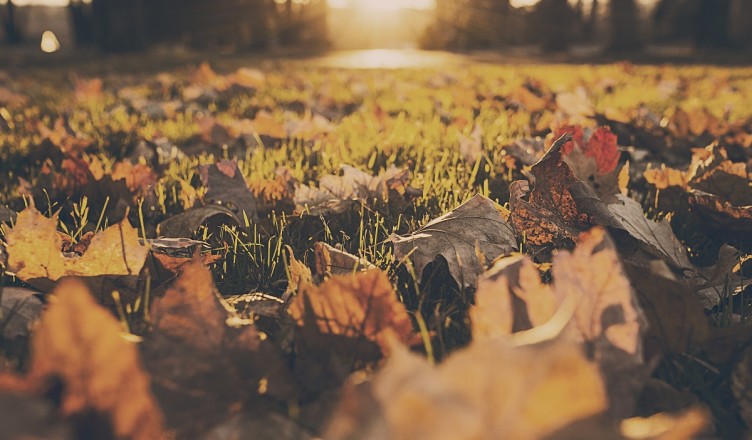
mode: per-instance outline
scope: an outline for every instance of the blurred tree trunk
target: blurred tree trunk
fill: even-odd
[[[726,46],[730,44],[729,32],[730,24],[731,0],[700,0],[695,19],[695,43],[697,47],[717,47]]]
[[[19,29],[18,29],[16,21],[16,16],[15,5],[12,0],[8,0],[6,4],[6,13],[4,18],[5,38],[7,43],[12,44],[16,44],[21,43],[23,39]]]
[[[597,24],[598,24],[599,0],[592,0],[590,8],[589,15],[585,23],[584,32],[584,36],[586,41],[591,42],[595,40],[595,36],[598,28]]]
[[[567,50],[569,46],[571,39],[572,20],[574,15],[572,10],[569,5],[567,0],[541,0],[538,4],[536,11],[538,26],[541,31],[541,41],[542,49],[547,52],[558,52]]]
[[[641,36],[640,20],[638,8],[634,0],[610,0],[609,15],[609,31],[610,33],[609,46],[610,51],[623,52],[629,52],[641,49],[644,42]]]

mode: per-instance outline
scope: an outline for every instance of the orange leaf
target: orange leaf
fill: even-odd
[[[376,268],[366,272],[353,275],[334,276],[319,286],[305,285],[302,292],[297,295],[290,306],[290,313],[300,327],[308,320],[314,321],[322,334],[340,335],[351,338],[363,337],[378,344],[384,352],[388,347],[388,338],[393,337],[402,342],[407,343],[413,331],[411,322],[404,305],[400,302],[386,274]]]
[[[36,378],[59,376],[65,383],[61,410],[68,415],[76,414],[90,408],[110,415],[115,433],[119,438],[146,439],[157,439],[163,436],[163,422],[161,412],[151,394],[148,376],[142,371],[136,346],[122,338],[120,324],[105,310],[95,303],[85,286],[76,280],[66,280],[59,285],[50,304],[33,336],[32,345],[33,358],[30,376]]]

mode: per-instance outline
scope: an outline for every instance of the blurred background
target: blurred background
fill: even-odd
[[[680,53],[724,49],[738,53],[752,51],[752,0],[368,0],[0,0],[0,66],[3,53],[96,51],[111,52],[134,52],[154,50],[209,50],[222,52],[292,50],[302,54],[331,50],[380,49],[428,49],[458,51],[489,50],[507,50],[601,54],[653,52]]]

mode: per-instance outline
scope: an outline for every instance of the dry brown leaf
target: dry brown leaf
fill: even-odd
[[[404,209],[414,197],[420,195],[420,190],[410,187],[411,174],[408,169],[402,169],[392,166],[375,177],[354,167],[342,165],[343,176],[327,175],[320,179],[318,188],[300,185],[296,189],[294,197],[297,212],[308,212],[314,215],[329,213],[341,213],[357,201],[389,203],[399,210]]]
[[[313,277],[310,269],[306,265],[295,258],[292,248],[290,246],[286,246],[288,253],[289,262],[288,265],[288,277],[287,296],[298,294],[301,292],[301,288],[308,284],[312,284]]]
[[[473,338],[488,338],[503,335],[508,335],[516,331],[524,330],[544,324],[553,316],[561,301],[555,290],[541,282],[540,274],[530,259],[520,254],[498,260],[493,267],[479,278],[475,306],[470,309]]]
[[[615,226],[616,224],[605,205],[590,187],[576,178],[562,156],[563,150],[572,139],[571,135],[565,134],[556,140],[546,154],[530,169],[534,179],[532,187],[525,181],[514,181],[510,187],[510,203],[511,209],[510,222],[519,240],[535,247],[571,248],[580,233],[594,225]]]
[[[608,209],[613,215],[615,220],[619,223],[620,227],[641,243],[652,254],[665,260],[674,268],[680,271],[694,267],[690,261],[685,247],[675,235],[669,223],[665,220],[656,222],[646,218],[641,205],[636,201],[619,193],[614,203],[608,205]]]
[[[709,335],[710,331],[708,320],[699,301],[692,294],[691,290],[684,284],[657,274],[646,268],[627,265],[626,270],[637,293],[649,324],[646,336],[646,357],[674,353],[696,352],[705,342]]]
[[[342,336],[355,339],[363,338],[378,344],[383,352],[388,350],[390,337],[407,344],[413,333],[412,323],[403,304],[399,300],[386,274],[376,268],[366,272],[353,275],[334,276],[318,286],[306,284],[290,305],[290,313],[299,326],[315,324],[321,334]]]
[[[37,279],[55,281],[64,276],[83,276],[90,277],[104,275],[138,275],[148,254],[148,249],[140,244],[137,230],[130,226],[127,220],[118,223],[95,235],[83,255],[69,258],[63,255],[61,251],[63,243],[57,231],[57,219],[44,217],[36,208],[30,207],[18,214],[16,224],[6,234],[8,258],[8,270],[15,272],[19,278],[33,284]]]
[[[527,439],[541,438],[573,422],[605,411],[607,405],[606,392],[597,366],[587,360],[579,346],[560,341],[525,347],[513,347],[501,338],[472,343],[470,347],[454,353],[438,367],[432,366],[423,358],[408,352],[403,348],[398,349],[367,387],[345,389],[345,398],[336,412],[324,437],[334,439],[354,438],[364,426],[378,426],[378,419],[382,419],[382,430],[371,430],[369,439],[466,439],[497,438],[503,433],[504,438]],[[375,399],[377,405],[367,405],[368,399]]]
[[[200,261],[195,261],[183,267],[183,273],[167,291],[163,297],[154,301],[151,310],[155,330],[176,340],[187,341],[198,350],[209,352],[219,349],[222,345],[229,328],[226,323],[228,316],[227,311],[219,300],[219,295],[214,285],[211,273]],[[257,349],[259,341],[255,329],[252,325],[246,325],[240,338],[249,350]]]
[[[373,264],[364,259],[351,254],[322,242],[317,242],[314,246],[314,256],[315,260],[316,274],[320,276],[351,274],[357,272],[361,272],[376,268]]]
[[[162,414],[150,392],[149,377],[142,371],[136,346],[121,337],[121,326],[108,312],[96,304],[83,284],[75,280],[65,280],[58,286],[48,308],[43,314],[39,327],[34,332],[32,342],[33,361],[30,376],[37,378],[56,376],[64,381],[62,411],[69,416],[89,409],[94,409],[110,415],[115,433],[118,437],[149,440],[162,438],[163,432]]]
[[[446,259],[452,276],[460,286],[474,286],[478,276],[485,268],[485,261],[492,261],[501,255],[514,251],[517,245],[512,228],[505,221],[497,204],[483,195],[477,195],[455,209],[431,221],[410,235],[393,237],[396,258],[400,260],[410,257],[418,279],[422,277],[423,269],[440,255]]]

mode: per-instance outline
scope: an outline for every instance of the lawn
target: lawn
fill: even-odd
[[[337,69],[306,62],[219,63],[183,67],[71,72],[27,69],[0,74],[0,261],[4,268],[0,313],[0,426],[12,438],[26,435],[38,438],[317,438],[648,438],[737,437],[752,427],[752,328],[749,323],[752,234],[752,189],[749,177],[752,146],[752,69],[707,66],[488,64],[411,69]]]

